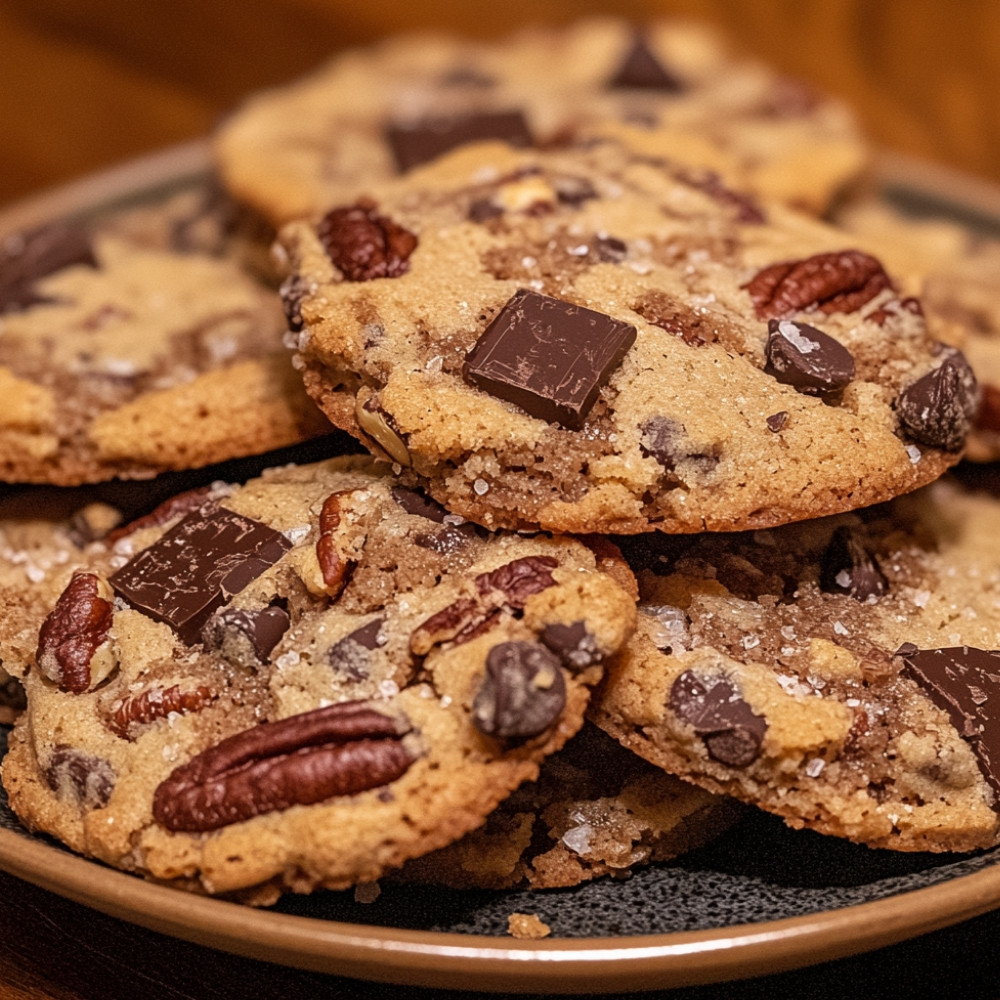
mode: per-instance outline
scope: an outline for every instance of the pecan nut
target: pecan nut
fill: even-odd
[[[154,791],[153,814],[156,821],[173,831],[204,832],[296,805],[306,805],[383,786],[403,775],[417,758],[402,741],[409,729],[403,722],[374,709],[368,703],[355,701],[334,704],[275,722],[265,723],[231,736],[175,769]]]
[[[504,611],[515,612],[522,610],[528,598],[556,583],[550,571],[559,564],[555,558],[547,556],[526,556],[473,578],[477,596],[461,597],[427,619],[411,633],[410,649],[417,656],[426,655],[434,646],[447,641],[466,642],[488,630]]]
[[[402,226],[377,213],[375,203],[363,198],[353,206],[336,208],[327,213],[318,225],[317,234],[330,259],[347,280],[360,282],[378,278],[397,277],[409,271],[408,259],[417,246],[417,237]]]
[[[777,263],[762,270],[743,286],[750,294],[758,319],[782,319],[801,311],[817,309],[825,314],[840,312],[848,313],[860,308],[885,289],[892,287],[892,283],[882,264],[874,257],[857,249],[817,254],[804,259]]]
[[[345,584],[351,565],[349,561],[342,558],[336,547],[335,534],[341,523],[340,500],[343,493],[334,493],[324,500],[319,517],[319,535],[315,546],[317,559],[319,564],[325,591],[329,596],[336,596]]]
[[[218,496],[218,491],[209,486],[201,486],[175,495],[162,502],[150,512],[123,525],[116,528],[106,535],[105,541],[112,546],[119,540],[145,528],[160,527],[195,510]]]
[[[119,700],[112,708],[106,723],[113,733],[130,741],[135,738],[135,732],[139,727],[174,714],[183,714],[199,711],[215,697],[213,691],[204,685],[185,690],[179,684],[167,688],[155,687]]]
[[[116,663],[109,638],[113,616],[110,587],[93,573],[77,572],[72,578],[41,626],[36,654],[36,662],[42,674],[62,689],[74,693],[82,693],[96,686],[114,670]]]

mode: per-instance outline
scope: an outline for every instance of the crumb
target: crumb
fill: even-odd
[[[374,883],[363,883],[355,886],[354,893],[354,899],[356,903],[369,904],[375,902],[381,893],[380,885],[375,881]]]
[[[533,914],[513,913],[508,920],[508,933],[512,936],[519,939],[538,939],[546,937],[551,933],[551,928]]]

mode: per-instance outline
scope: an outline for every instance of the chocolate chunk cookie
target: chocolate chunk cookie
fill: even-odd
[[[276,469],[242,486],[215,485],[180,495],[110,534],[72,579],[37,632],[37,650],[24,681],[29,705],[12,735],[2,777],[13,809],[30,828],[49,832],[80,852],[161,881],[263,903],[283,891],[369,882],[409,858],[442,847],[469,832],[576,732],[605,660],[624,644],[634,622],[634,581],[619,556],[566,539],[487,534],[382,474],[370,459],[357,457]]]
[[[249,276],[207,233],[198,230],[194,214],[188,227],[156,226],[133,210],[87,224],[55,222],[27,232],[0,234],[0,385],[6,402],[0,415],[0,480],[69,485],[117,478],[145,478],[165,470],[191,468],[288,445],[330,429],[303,391],[281,343],[285,322],[274,292]]]
[[[643,607],[637,636],[610,676],[592,716],[601,727],[647,759],[712,791],[727,793],[782,816],[787,823],[878,847],[910,851],[968,851],[995,845],[1000,833],[1000,759],[996,726],[1000,692],[997,613],[1000,585],[996,496],[969,491],[946,479],[914,494],[864,512],[761,532],[693,538],[647,538],[630,553],[641,571]]]
[[[442,35],[400,35],[370,48],[345,51],[306,80],[252,97],[223,125],[215,139],[216,158],[226,187],[277,224],[297,216],[314,216],[367,192],[370,185],[404,173],[463,142],[493,138],[515,145],[544,145],[610,130],[622,130],[687,162],[721,171],[750,190],[818,211],[865,166],[869,154],[851,113],[841,104],[732,51],[731,45],[707,28],[665,21],[638,28],[620,19],[589,19],[558,28],[533,27],[491,44]]]
[[[696,532],[765,527],[876,503],[932,480],[958,460],[977,401],[976,383],[961,354],[936,339],[902,283],[854,238],[774,204],[762,205],[668,159],[608,140],[556,151],[516,150],[489,142],[454,151],[368,199],[333,208],[316,224],[292,222],[281,233],[291,272],[283,290],[306,387],[335,425],[352,433],[454,512],[491,527],[585,532]]]
[[[538,779],[519,788],[489,816],[485,824],[450,846],[407,862],[398,875],[400,879],[461,888],[509,888],[523,884],[537,889],[562,888],[600,877],[625,878],[647,864],[668,860],[704,844],[733,824],[743,813],[736,800],[714,795],[663,772],[625,748],[589,723],[558,752],[544,761]]]

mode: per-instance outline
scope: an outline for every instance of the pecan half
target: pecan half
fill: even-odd
[[[315,548],[326,592],[331,596],[336,596],[344,585],[351,566],[349,561],[341,558],[334,541],[334,535],[341,522],[340,497],[346,494],[342,492],[332,494],[324,500],[319,517],[319,535]]]
[[[109,636],[113,615],[110,587],[94,574],[78,572],[72,578],[41,626],[36,654],[36,662],[42,674],[66,691],[83,694],[109,675],[116,665],[110,647]]]
[[[466,642],[488,630],[504,611],[512,612],[522,610],[528,598],[556,583],[550,571],[559,564],[555,558],[547,556],[526,556],[474,577],[474,584],[478,596],[460,598],[425,620],[411,633],[410,648],[415,655],[425,655],[434,646],[446,641]]]
[[[385,216],[377,214],[375,203],[364,198],[352,206],[333,209],[325,215],[318,225],[317,234],[330,259],[348,281],[365,281],[377,278],[397,277],[409,271],[408,259],[417,245],[417,236]]]
[[[262,724],[228,738],[175,769],[154,791],[153,814],[156,821],[173,831],[203,832],[216,829],[260,815],[383,786],[403,775],[416,759],[402,739],[409,727],[362,702],[343,702],[274,722]]]
[[[845,250],[818,254],[804,259],[777,263],[762,270],[743,286],[749,293],[759,319],[782,319],[801,311],[817,309],[825,314],[840,312],[848,313],[860,308],[893,283],[876,257],[857,250]]]
[[[106,721],[109,728],[118,736],[130,740],[135,738],[134,731],[138,727],[168,716],[173,713],[183,714],[199,711],[215,697],[210,687],[200,686],[186,690],[176,684],[166,689],[158,687],[148,689],[138,694],[127,697],[116,703]]]

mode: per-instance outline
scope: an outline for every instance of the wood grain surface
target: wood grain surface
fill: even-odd
[[[721,26],[739,47],[849,100],[877,143],[1000,182],[1000,4],[995,0],[741,0],[538,0],[531,5],[467,2],[349,3],[338,0],[161,0],[100,0],[4,0],[0,10],[0,206],[121,159],[207,133],[218,119],[250,91],[300,76],[336,50],[413,27],[447,27],[474,36],[496,36],[533,20],[560,22],[585,13],[612,11],[639,21],[658,14],[697,17]]]

